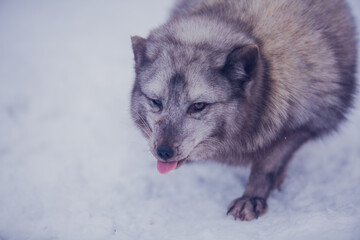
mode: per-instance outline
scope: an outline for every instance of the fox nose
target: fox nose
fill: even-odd
[[[159,157],[165,160],[167,160],[171,158],[172,156],[173,158],[174,152],[170,147],[166,145],[163,145],[158,147],[156,152]]]

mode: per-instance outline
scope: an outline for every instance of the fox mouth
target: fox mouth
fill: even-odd
[[[168,162],[163,162],[159,160],[157,160],[157,169],[161,174],[165,174],[175,169],[177,169],[184,163],[186,159],[181,159],[183,160]]]

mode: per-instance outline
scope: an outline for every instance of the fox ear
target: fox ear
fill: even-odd
[[[222,70],[223,74],[229,79],[233,82],[239,87],[243,87],[245,83],[251,80],[256,71],[255,71],[258,65],[259,57],[259,47],[254,44],[250,44],[252,45],[247,45],[243,47],[239,47],[234,49],[227,57],[225,65]]]
[[[143,38],[138,36],[132,36],[131,39],[132,45],[135,61],[135,68],[137,69],[146,61],[146,57],[145,53],[146,49],[146,39]]]

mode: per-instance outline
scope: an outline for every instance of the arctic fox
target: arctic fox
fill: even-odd
[[[251,173],[243,195],[231,203],[227,213],[239,220],[254,220],[266,212],[268,195],[282,183],[287,166],[295,151],[308,140],[316,138],[336,129],[351,106],[356,84],[355,79],[357,53],[354,22],[345,0],[184,0],[178,2],[167,22],[151,32],[147,39],[136,36],[132,37],[136,77],[131,98],[131,114],[136,124],[148,140],[151,151],[157,160],[157,170],[163,174],[179,167],[186,161],[213,160],[236,166],[251,165]]]

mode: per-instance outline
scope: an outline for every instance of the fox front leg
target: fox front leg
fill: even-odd
[[[248,183],[247,184],[243,196],[232,201],[230,205],[227,213],[233,216],[236,220],[249,221],[257,218],[266,213],[267,207],[267,199],[270,194],[270,192],[280,186],[283,180],[287,166],[294,152],[309,138],[309,134],[303,133],[297,133],[289,137],[285,137],[283,138],[262,156],[257,159],[254,159]]]

